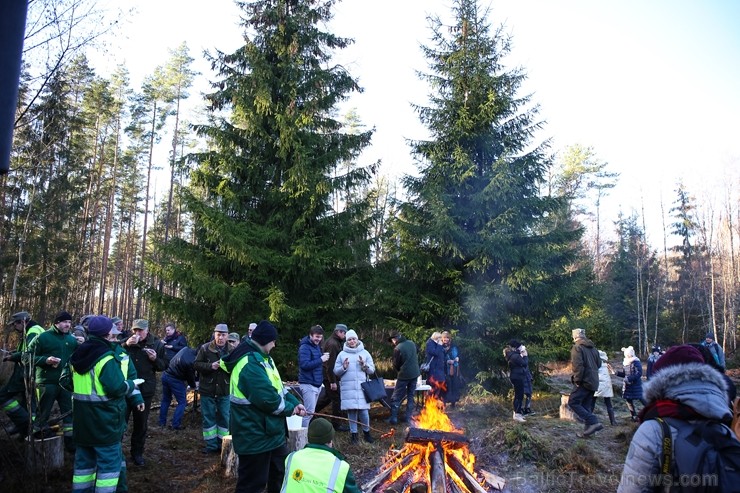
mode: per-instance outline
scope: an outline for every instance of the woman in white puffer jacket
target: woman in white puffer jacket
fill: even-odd
[[[344,349],[338,354],[333,371],[340,379],[341,409],[347,411],[350,422],[351,443],[358,443],[357,420],[362,424],[364,438],[369,444],[374,441],[370,433],[369,422],[369,414],[370,404],[366,400],[361,385],[371,375],[375,372],[375,368],[372,357],[358,338],[357,333],[353,330],[347,330],[345,340]]]

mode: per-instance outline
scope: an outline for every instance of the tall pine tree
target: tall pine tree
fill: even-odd
[[[537,107],[518,93],[525,76],[520,70],[506,70],[502,62],[510,50],[510,40],[499,30],[490,32],[487,16],[473,0],[454,1],[454,26],[444,26],[439,18],[432,19],[433,46],[424,48],[431,72],[424,76],[431,88],[430,105],[417,107],[419,117],[430,133],[430,140],[413,142],[413,152],[419,163],[419,176],[405,178],[411,199],[403,207],[396,223],[399,270],[404,279],[405,302],[397,307],[399,320],[409,320],[408,332],[441,327],[458,329],[468,356],[484,367],[500,353],[500,347],[511,337],[542,340],[537,333],[580,301],[572,284],[578,279],[578,269],[574,268],[580,231],[565,219],[564,201],[541,193],[550,163],[546,144],[533,143],[534,134],[541,128]]]
[[[353,293],[361,292],[369,269],[368,226],[360,219],[366,217],[367,201],[354,200],[339,210],[332,207],[333,194],[367,185],[375,167],[351,167],[341,164],[355,159],[369,142],[372,132],[348,132],[334,116],[337,104],[361,88],[344,68],[331,62],[332,51],[344,48],[352,41],[322,30],[331,17],[333,1],[262,0],[242,4],[246,44],[231,54],[220,53],[211,60],[221,79],[214,84],[216,91],[208,96],[213,113],[212,124],[195,127],[197,132],[210,141],[210,150],[191,156],[196,166],[183,197],[193,229],[189,239],[175,238],[162,247],[162,260],[152,269],[166,281],[174,281],[180,288],[174,295],[150,292],[163,311],[191,326],[197,334],[206,335],[214,323],[222,321],[243,332],[250,321],[269,319],[281,326],[282,340],[295,341],[313,324],[338,322],[338,316],[358,307]]]

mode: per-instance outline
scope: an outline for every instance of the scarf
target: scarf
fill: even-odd
[[[691,407],[674,400],[666,399],[660,399],[650,403],[640,411],[638,416],[641,423],[651,419],[660,418],[675,418],[683,420],[707,419],[698,413]]]

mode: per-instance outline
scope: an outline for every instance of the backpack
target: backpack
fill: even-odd
[[[656,491],[703,493],[721,493],[737,491],[740,485],[740,443],[728,427],[717,421],[701,420],[693,423],[678,419],[668,418],[656,418],[663,428],[663,450],[661,460],[661,472],[663,476],[662,488]],[[668,424],[677,429],[676,448]]]

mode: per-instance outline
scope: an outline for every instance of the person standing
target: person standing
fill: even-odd
[[[653,372],[653,367],[660,357],[662,353],[660,346],[656,345],[652,347],[650,356],[649,356],[647,361],[646,380],[650,380]]]
[[[116,491],[124,462],[121,443],[126,424],[126,397],[135,395],[136,387],[134,381],[125,378],[112,342],[106,340],[113,326],[109,318],[102,316],[93,316],[89,321],[88,328],[89,340],[80,345],[69,359],[74,389],[74,441],[76,446],[73,477],[73,492]],[[144,403],[139,401],[138,408],[143,411]]]
[[[168,322],[165,328],[165,336],[162,341],[165,349],[165,361],[168,366],[170,361],[181,349],[182,349],[188,346],[187,338],[183,334],[178,331],[174,322]]]
[[[308,445],[304,448],[288,455],[286,459],[285,470],[281,493],[324,493],[328,492],[345,493],[360,493],[360,489],[357,484],[349,465],[342,454],[332,447],[335,430],[329,421],[323,418],[315,418],[308,427]]]
[[[525,375],[523,391],[524,397],[522,408],[522,413],[525,417],[534,413],[531,409],[531,405],[533,390],[533,376],[529,368],[528,351],[525,345],[519,345],[519,351],[525,366]]]
[[[338,354],[342,351],[346,337],[347,327],[345,324],[337,323],[332,334],[325,342],[324,347],[324,352],[329,352],[329,357],[323,366],[323,373],[324,393],[320,395],[319,400],[316,406],[316,410],[321,410],[331,402],[331,415],[337,417],[341,417],[341,402],[340,385],[338,377],[334,374],[333,369],[335,365]],[[331,419],[332,423],[336,431],[349,431],[349,427],[345,424],[336,419]]]
[[[513,410],[513,420],[519,422],[527,422],[523,415],[523,407],[524,389],[526,377],[527,364],[520,354],[520,350],[521,342],[512,339],[504,350],[504,356],[507,362],[509,369],[509,379],[514,389]]]
[[[425,360],[429,365],[429,372],[427,378],[427,382],[431,387],[431,395],[438,399],[442,400],[446,391],[445,378],[445,370],[446,362],[444,348],[442,345],[442,333],[435,331],[426,342],[425,351]]]
[[[572,330],[573,345],[571,351],[571,358],[572,372],[571,380],[576,389],[569,395],[569,407],[584,423],[584,428],[582,436],[589,436],[603,428],[597,417],[589,410],[595,393],[599,386],[598,370],[601,365],[601,360],[593,342],[586,337],[585,330],[580,328]]]
[[[131,437],[131,447],[130,451],[132,459],[135,465],[140,466],[145,465],[144,454],[146,435],[148,428],[148,419],[151,407],[151,403],[155,393],[157,381],[156,373],[165,370],[164,347],[160,339],[150,333],[148,319],[135,319],[132,328],[133,335],[125,340],[124,346],[130,357],[130,361],[135,367],[138,377],[144,381],[139,387],[145,405],[143,411],[129,407],[127,412],[126,421],[133,413],[133,427]]]
[[[179,351],[174,357],[172,357],[167,368],[162,375],[162,395],[159,418],[159,426],[163,428],[166,427],[168,412],[173,395],[177,403],[171,423],[171,429],[177,431],[182,429],[182,421],[187,403],[187,385],[194,389],[196,387],[195,378],[194,362],[197,354],[197,350],[186,346]]]
[[[351,436],[351,443],[358,444],[357,420],[362,424],[364,440],[371,444],[374,440],[370,434],[369,419],[369,413],[370,405],[365,398],[361,385],[375,372],[375,368],[372,357],[358,338],[357,333],[353,330],[347,330],[346,339],[343,350],[338,355],[333,371],[340,379],[341,403],[341,409],[347,413],[350,420],[349,425]]]
[[[723,350],[721,346],[715,341],[713,332],[708,332],[702,345],[706,346],[711,352],[718,366],[724,370],[726,368],[725,359],[725,355]]]
[[[23,436],[27,436],[31,427],[31,418],[29,407],[34,408],[35,404],[32,392],[28,391],[26,385],[30,376],[27,361],[24,361],[24,356],[27,352],[28,347],[38,335],[44,332],[43,328],[33,320],[28,312],[22,311],[12,315],[8,325],[12,325],[14,331],[20,335],[20,341],[15,351],[3,353],[2,361],[10,361],[14,363],[13,371],[7,383],[0,390],[0,408],[6,413],[13,423],[18,433]]]
[[[450,404],[454,408],[461,395],[462,387],[462,382],[460,370],[460,359],[458,347],[455,345],[449,332],[445,331],[442,334],[442,342],[445,350],[446,366],[446,385],[447,391],[445,394],[445,403]]]
[[[215,326],[213,334],[213,340],[202,345],[199,349],[195,358],[194,367],[200,376],[199,387],[199,392],[201,400],[202,426],[202,432],[205,443],[204,454],[220,453],[222,437],[228,435],[229,429],[230,403],[229,398],[229,375],[221,366],[221,360],[227,356],[232,350],[228,343],[229,332],[228,326],[222,322]]]
[[[299,386],[304,405],[307,411],[307,415],[303,417],[302,426],[307,429],[313,413],[316,409],[316,406],[323,381],[323,364],[329,360],[329,352],[323,353],[321,347],[321,343],[323,339],[323,328],[319,325],[315,325],[310,328],[309,335],[302,338],[299,343],[298,354],[298,364],[299,368],[298,377]]]
[[[615,417],[612,402],[612,398],[614,394],[611,378],[612,369],[608,362],[608,355],[603,351],[599,350],[598,352],[599,356],[602,361],[602,364],[598,371],[599,375],[599,385],[598,389],[594,394],[594,398],[590,409],[593,414],[596,403],[598,397],[603,397],[609,419],[612,426],[616,425]]]
[[[60,413],[64,416],[62,425],[65,447],[68,451],[73,452],[74,448],[72,437],[72,393],[58,385],[63,368],[67,365],[72,352],[78,347],[79,340],[69,334],[73,317],[65,311],[61,311],[55,318],[52,327],[35,338],[29,346],[29,352],[36,370],[35,375],[38,403],[36,416],[33,427],[35,433],[44,434],[46,426],[55,402],[58,404]]]
[[[420,371],[417,353],[417,347],[415,343],[407,339],[399,331],[393,331],[387,340],[394,346],[393,359],[393,367],[397,372],[397,377],[396,384],[391,399],[391,415],[388,421],[391,424],[397,424],[399,420],[398,414],[402,402],[405,398],[407,402],[405,418],[401,421],[409,423],[414,409],[414,396],[416,388],[417,379],[420,375]]]
[[[623,378],[622,395],[623,399],[625,400],[633,422],[638,421],[634,400],[638,400],[645,406],[645,401],[643,397],[642,378],[642,366],[640,360],[636,356],[633,347],[620,348],[624,355],[623,364],[623,369],[616,372],[617,377]]]
[[[231,404],[230,429],[232,433],[234,450],[239,456],[238,476],[235,493],[254,493],[263,491],[266,486],[268,493],[279,493],[285,472],[285,460],[288,455],[286,440],[286,417],[296,414],[302,416],[306,414],[305,407],[284,387],[275,363],[269,354],[276,344],[277,330],[269,321],[262,320],[253,332],[251,339],[244,341],[233,351],[222,360],[222,364],[230,374]]]

